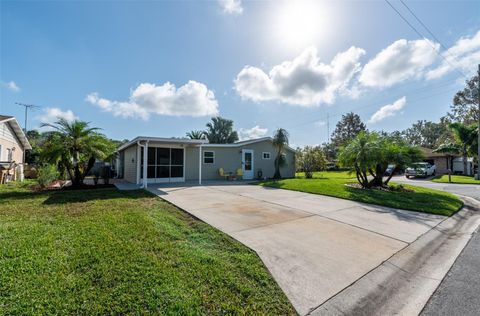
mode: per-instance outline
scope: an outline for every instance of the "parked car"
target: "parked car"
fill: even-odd
[[[435,175],[436,171],[436,166],[426,162],[419,162],[413,164],[405,170],[405,175],[407,178],[414,177],[426,177]]]

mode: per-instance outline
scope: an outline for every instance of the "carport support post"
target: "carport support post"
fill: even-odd
[[[202,173],[202,160],[201,162],[202,154],[202,146],[200,143],[199,148],[199,185],[201,185]]]
[[[143,164],[143,188],[147,188],[147,172],[148,154],[148,141],[149,143],[148,139],[145,143],[144,147]]]

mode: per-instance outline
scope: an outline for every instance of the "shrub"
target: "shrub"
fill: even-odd
[[[38,169],[38,173],[37,180],[41,188],[45,188],[46,187],[54,181],[58,179],[60,175],[55,165],[48,164],[43,166]]]

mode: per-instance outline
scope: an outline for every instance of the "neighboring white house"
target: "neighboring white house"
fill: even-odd
[[[9,168],[14,162],[17,168],[17,174],[20,179],[23,179],[24,151],[32,148],[25,134],[15,118],[16,117],[10,116],[0,115],[0,167],[5,168]]]
[[[118,151],[117,170],[119,177],[136,184],[175,182],[194,181],[223,179],[218,170],[223,169],[226,173],[236,174],[240,168],[243,179],[255,179],[260,176],[268,178],[273,177],[275,169],[274,164],[276,153],[270,137],[266,137],[228,144],[209,144],[207,140],[200,140],[152,137],[137,137],[131,141],[119,147]],[[286,165],[281,168],[281,177],[295,177],[295,150],[287,146],[285,153]],[[143,174],[148,174],[145,180]]]

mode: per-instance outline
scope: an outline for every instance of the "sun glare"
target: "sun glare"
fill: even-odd
[[[275,15],[276,22],[275,27],[278,38],[283,45],[290,48],[299,48],[314,44],[320,40],[328,25],[328,15],[320,0],[315,1],[307,0],[291,0],[282,2]]]

